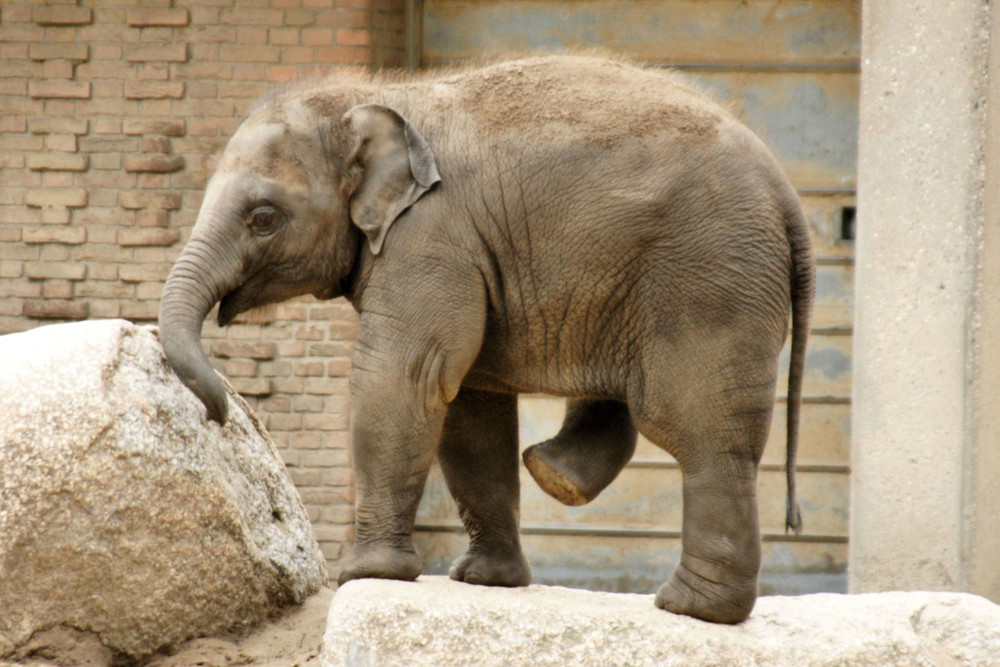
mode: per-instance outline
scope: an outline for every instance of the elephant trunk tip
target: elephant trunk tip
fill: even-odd
[[[168,325],[161,321],[161,338],[167,362],[179,379],[205,406],[208,418],[223,427],[227,422],[229,410],[227,389],[222,380],[205,356],[196,340],[188,341],[184,335],[176,335]]]
[[[224,387],[220,386],[218,389],[210,388],[206,391],[202,388],[198,386],[198,382],[195,378],[185,383],[188,387],[202,402],[207,410],[207,418],[215,422],[224,427],[228,420],[228,395]]]

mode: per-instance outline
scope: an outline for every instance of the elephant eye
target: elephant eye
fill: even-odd
[[[284,221],[284,215],[277,209],[270,206],[264,206],[253,209],[249,216],[247,224],[250,233],[256,236],[267,236],[272,234],[280,228]]]

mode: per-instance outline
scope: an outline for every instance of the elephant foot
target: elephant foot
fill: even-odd
[[[655,598],[656,606],[669,612],[686,615],[715,623],[734,624],[744,621],[750,614],[754,606],[757,595],[756,576],[733,582],[716,581],[692,571],[684,564],[683,559],[670,579],[660,587]],[[713,565],[707,569],[717,569],[717,565]]]
[[[454,561],[450,568],[449,575],[451,579],[471,584],[491,586],[512,587],[526,586],[531,583],[532,577],[531,569],[523,554],[519,552],[514,556],[503,556],[495,554],[487,554],[470,551]]]
[[[596,497],[603,488],[596,489],[590,488],[565,461],[553,455],[559,446],[555,439],[528,447],[524,452],[522,457],[526,467],[538,486],[549,495],[565,505],[576,506],[587,504]]]
[[[554,438],[528,448],[523,454],[524,463],[534,479],[544,491],[564,504],[572,506],[584,505],[598,496],[617,476],[631,458],[635,450],[637,433],[626,404],[607,400],[598,401],[577,399],[569,402],[563,426]]]
[[[413,581],[421,574],[422,564],[415,552],[382,545],[355,545],[347,561],[338,578],[338,584],[342,585],[353,579],[368,578],[393,579],[407,581]]]

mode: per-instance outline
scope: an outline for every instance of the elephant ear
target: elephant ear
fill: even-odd
[[[395,110],[379,104],[367,104],[353,107],[343,116],[343,122],[354,138],[354,148],[348,161],[349,169],[360,167],[360,179],[355,182],[349,193],[349,207],[352,220],[366,235],[373,254],[379,255],[389,227],[398,217],[441,179],[430,146],[411,124]]]

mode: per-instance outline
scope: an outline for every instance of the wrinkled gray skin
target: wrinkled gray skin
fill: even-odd
[[[585,57],[540,58],[413,81],[346,79],[284,89],[258,103],[231,139],[208,189],[190,241],[170,274],[161,302],[161,334],[169,361],[220,424],[228,414],[225,392],[199,346],[202,320],[218,301],[220,325],[249,309],[309,292],[324,300],[345,294],[361,315],[351,377],[351,433],[357,492],[356,545],[339,581],[363,577],[415,579],[422,569],[410,534],[428,470],[437,455],[470,537],[469,551],[452,565],[451,578],[484,585],[525,586],[532,577],[520,545],[516,394],[540,391],[571,398],[566,424],[555,438],[525,451],[525,461],[541,487],[567,504],[587,503],[615,478],[634,452],[637,430],[675,457],[683,473],[683,553],[674,575],[656,593],[658,607],[725,624],[742,621],[755,605],[760,557],[755,477],[773,410],[779,354],[793,316],[788,415],[789,527],[798,530],[793,471],[804,352],[815,277],[807,229],[797,196],[770,154],[755,136],[712,102],[661,74]]]

